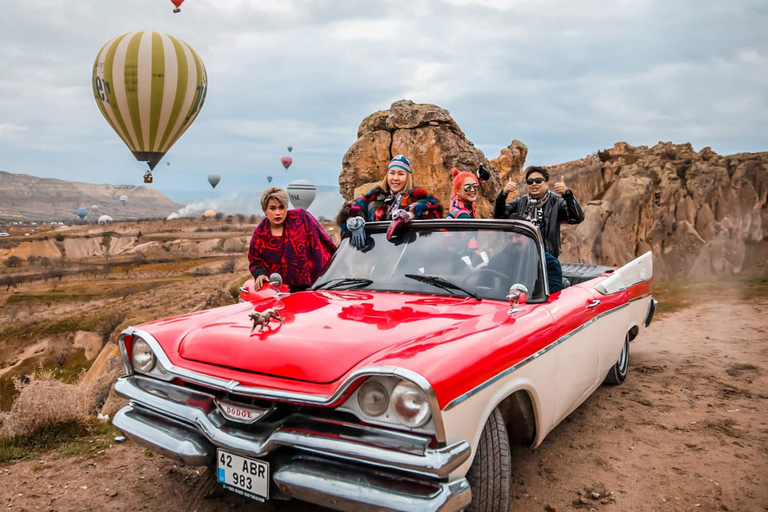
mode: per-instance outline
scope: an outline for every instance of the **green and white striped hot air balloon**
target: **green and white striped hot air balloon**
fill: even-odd
[[[97,105],[106,120],[132,152],[138,161],[146,161],[152,171],[170,148],[189,127],[199,113],[205,100],[207,89],[207,74],[201,58],[188,44],[172,36],[155,32],[144,31],[127,33],[109,41],[98,54],[93,69],[92,86]]]

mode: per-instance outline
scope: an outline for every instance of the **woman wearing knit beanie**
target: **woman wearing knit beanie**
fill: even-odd
[[[414,218],[442,218],[443,208],[438,199],[423,189],[413,187],[412,169],[409,160],[403,155],[397,155],[390,161],[387,174],[383,180],[360,198],[344,205],[337,219],[343,237],[353,232],[352,243],[356,246],[361,246],[365,243],[364,230],[364,221],[379,221],[394,220],[387,237],[393,236],[397,229]],[[363,221],[354,221],[352,217],[361,217]]]
[[[453,167],[451,171],[451,175],[453,179],[453,193],[447,218],[470,219],[476,218],[474,204],[477,199],[479,191],[479,182],[477,176],[468,172],[463,172]]]

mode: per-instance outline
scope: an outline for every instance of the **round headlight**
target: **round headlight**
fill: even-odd
[[[390,405],[397,419],[404,425],[411,428],[421,427],[429,421],[431,414],[429,400],[423,391],[417,386],[410,381],[402,380],[394,387],[390,400]]]
[[[360,387],[358,394],[358,403],[362,411],[366,414],[372,417],[378,417],[385,413],[389,404],[389,397],[386,389],[378,382],[369,380]]]
[[[135,370],[146,373],[152,370],[156,363],[156,359],[154,354],[147,342],[140,338],[136,338],[136,340],[133,344],[132,349],[132,363]]]

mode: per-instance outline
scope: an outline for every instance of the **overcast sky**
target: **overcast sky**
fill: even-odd
[[[692,143],[697,150],[707,145],[720,154],[768,150],[768,8],[767,0],[396,0],[187,0],[176,15],[169,0],[0,0],[0,170],[88,182],[140,184],[145,164],[137,162],[98,111],[90,87],[93,62],[102,45],[115,36],[134,30],[153,30],[173,35],[189,43],[203,59],[209,76],[208,98],[198,118],[157,168],[155,186],[175,199],[260,192],[270,173],[281,186],[296,178],[307,178],[318,184],[336,185],[344,153],[355,140],[360,120],[402,98],[447,108],[469,138],[492,159],[515,138],[529,146],[528,164],[554,164],[578,158],[623,140],[635,145],[667,140]],[[291,144],[295,163],[286,174],[278,161]],[[205,179],[209,172],[221,173],[221,184],[212,192]]]

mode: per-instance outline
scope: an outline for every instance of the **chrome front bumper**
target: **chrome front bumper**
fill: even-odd
[[[278,422],[258,422],[249,426],[228,423],[215,406],[213,395],[192,389],[134,375],[119,379],[114,388],[118,394],[129,399],[130,403],[114,416],[113,425],[134,441],[168,457],[192,465],[207,465],[213,462],[217,447],[248,457],[270,458],[281,448],[287,448],[288,458],[278,456],[273,463],[273,480],[278,489],[288,496],[339,510],[414,511],[459,511],[470,504],[471,494],[466,478],[447,483],[447,476],[470,456],[470,445],[465,441],[442,448],[429,448],[429,437],[294,414]]]

